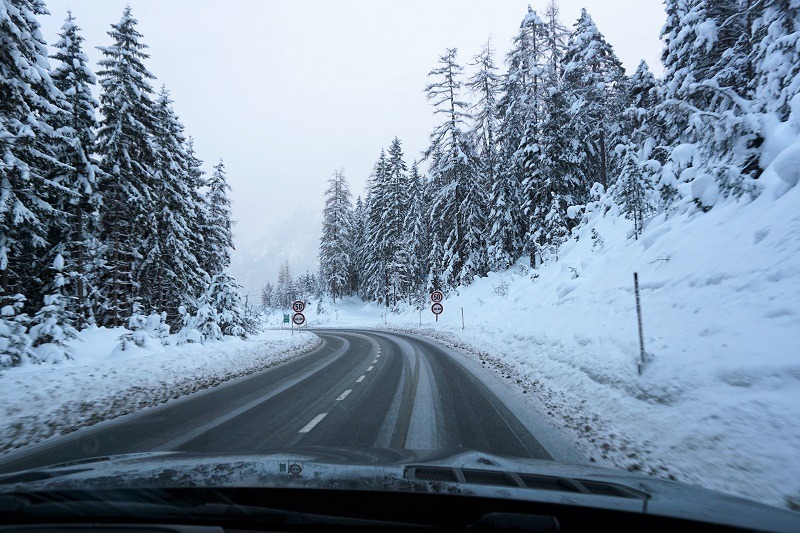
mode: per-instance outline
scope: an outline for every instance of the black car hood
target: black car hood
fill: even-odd
[[[175,452],[158,452],[93,458],[0,476],[0,493],[70,490],[257,487],[270,488],[418,492],[487,497],[581,506],[687,519],[755,529],[779,531],[800,531],[800,514],[702,488],[626,472],[581,465],[571,465],[542,460],[504,457],[460,449],[432,451],[306,447],[253,454],[206,454]]]

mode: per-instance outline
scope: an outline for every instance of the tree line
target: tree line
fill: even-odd
[[[245,321],[237,284],[227,272],[233,246],[226,170],[221,160],[207,177],[166,88],[153,89],[154,77],[143,64],[149,58],[129,6],[108,33],[112,43],[99,48],[103,55],[97,75],[90,69],[79,27],[69,13],[50,57],[36,17],[48,14],[40,0],[0,0],[0,309],[0,367],[70,356],[64,344],[86,325],[136,327],[145,315],[158,315],[157,323],[203,332],[199,340],[224,334],[244,334]],[[99,102],[91,91],[99,82]]]
[[[758,195],[758,178],[778,152],[767,145],[778,124],[797,134],[800,127],[800,5],[797,0],[665,0],[667,19],[661,33],[664,74],[657,80],[643,60],[630,76],[585,8],[570,30],[560,23],[558,5],[552,0],[541,15],[529,7],[500,72],[490,42],[470,62],[467,76],[454,48],[441,55],[425,90],[439,121],[420,160],[428,166],[424,177],[415,161],[408,167],[398,138],[379,154],[363,197],[354,202],[342,170],[328,180],[320,245],[321,280],[332,299],[352,294],[390,306],[402,301],[423,304],[430,289],[450,290],[494,271],[506,269],[524,257],[532,268],[557,259],[559,247],[589,215],[610,213],[630,220],[630,238],[638,238],[649,218],[683,209],[708,210],[721,198]]]

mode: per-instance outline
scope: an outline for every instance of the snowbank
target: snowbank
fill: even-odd
[[[293,335],[287,330],[267,331],[249,340],[228,337],[223,341],[203,345],[163,346],[153,342],[143,349],[132,344],[124,351],[119,350],[119,337],[129,331],[123,328],[91,328],[80,333],[79,340],[72,344],[74,359],[52,365],[29,365],[0,370],[0,452],[37,442],[49,437],[70,432],[79,428],[155,405],[277,364],[307,351],[316,346],[320,339],[307,332]]]
[[[310,325],[391,327],[419,331],[460,346],[499,375],[567,434],[596,463],[668,477],[776,505],[786,505],[787,497],[800,495],[800,208],[800,188],[783,186],[794,176],[784,160],[794,156],[787,150],[770,169],[764,195],[749,203],[722,203],[706,214],[696,212],[651,220],[638,242],[631,237],[632,223],[616,217],[597,218],[560,249],[560,260],[533,271],[521,264],[505,272],[495,273],[447,297],[438,324],[429,311],[406,310],[383,318],[383,307],[352,300],[337,305],[325,304],[328,314],[310,318]],[[639,272],[647,361],[642,376],[638,375],[639,346],[632,273]]]

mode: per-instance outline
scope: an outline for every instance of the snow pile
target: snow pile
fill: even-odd
[[[141,347],[133,342],[128,343],[124,351],[120,349],[120,337],[133,333],[125,328],[90,328],[80,333],[70,346],[73,359],[52,365],[29,364],[0,371],[0,452],[40,441],[48,437],[68,433],[79,428],[165,402],[277,364],[312,349],[320,342],[316,336],[305,332],[293,335],[287,330],[266,331],[248,340],[227,336],[224,341],[178,346],[164,346],[150,338]]]
[[[559,260],[534,271],[521,264],[504,272],[492,274],[448,296],[438,323],[429,310],[382,314],[384,307],[352,301],[331,307],[325,317],[309,317],[311,325],[385,326],[421,331],[466,349],[506,380],[552,420],[553,426],[562,427],[593,462],[668,477],[778,505],[800,494],[800,214],[800,187],[790,187],[796,180],[800,150],[789,146],[776,158],[760,182],[764,193],[752,201],[719,203],[705,215],[695,210],[650,220],[639,240],[632,240],[632,222],[612,216],[594,218],[560,249]],[[639,345],[632,273],[639,275],[647,357],[641,377],[638,373]]]

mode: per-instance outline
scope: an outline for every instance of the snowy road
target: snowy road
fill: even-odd
[[[496,454],[557,460],[564,462],[584,462],[583,458],[533,411],[488,372],[445,347],[427,339],[397,333],[348,330],[318,330],[324,344],[307,355],[265,371],[164,405],[87,428],[4,456],[0,473],[96,456],[151,451],[248,452],[304,446],[336,446],[423,449],[464,448]]]

